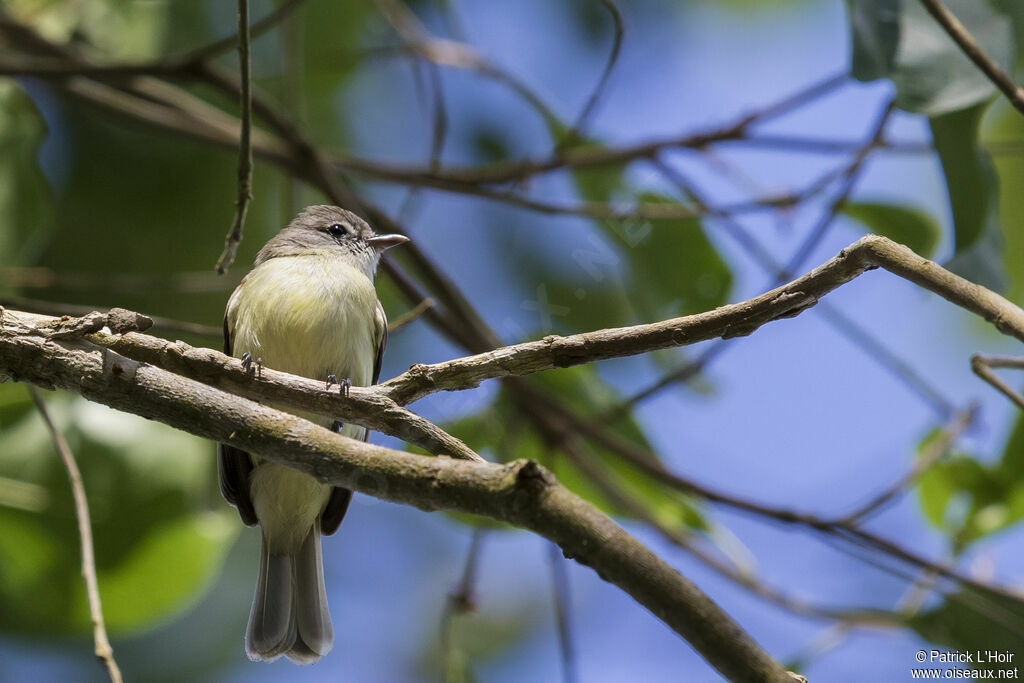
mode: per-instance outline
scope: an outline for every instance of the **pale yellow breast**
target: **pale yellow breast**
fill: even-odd
[[[241,283],[229,301],[228,321],[232,334],[234,356],[239,357],[245,352],[262,359],[265,366],[319,380],[332,373],[340,380],[347,377],[356,385],[365,386],[371,382],[375,353],[375,329],[376,293],[372,283],[365,274],[336,256],[312,255],[273,258],[256,267]]]

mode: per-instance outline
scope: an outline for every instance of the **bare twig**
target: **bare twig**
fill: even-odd
[[[619,57],[624,34],[624,27],[621,13],[612,0],[599,0],[608,12],[612,20],[614,29],[613,38],[607,61],[599,79],[565,140],[567,143],[584,134],[586,125],[605,90]]]
[[[973,407],[957,414],[952,422],[920,452],[910,470],[884,490],[841,520],[843,525],[852,525],[880,509],[910,487],[933,465],[949,453],[957,439],[976,419],[977,409]]]
[[[461,672],[463,663],[460,659],[454,638],[454,625],[456,617],[476,609],[476,600],[475,587],[477,579],[478,567],[486,531],[481,528],[474,528],[461,577],[455,589],[447,598],[440,622],[440,637],[441,659],[446,681],[452,683],[462,679]]]
[[[964,279],[886,238],[868,234],[824,264],[788,284],[744,302],[723,306],[713,311],[654,323],[565,336],[552,335],[540,340],[504,347],[493,351],[433,365],[416,365],[402,375],[379,385],[379,389],[403,405],[436,391],[462,389],[475,386],[485,379],[525,374],[672,347],[683,346],[718,337],[727,338],[748,335],[767,322],[794,316],[816,304],[824,295],[868,270],[880,267],[935,293],[957,305],[985,318],[1003,333],[1024,341],[1024,311],[998,294]]]
[[[55,316],[83,316],[100,309],[101,307],[76,304],[54,302],[23,297],[3,296],[0,299],[0,306],[14,308],[29,312]],[[187,334],[218,339],[222,338],[223,332],[222,328],[158,316],[145,316],[152,320],[155,328],[166,332]]]
[[[254,23],[248,31],[250,40],[255,38],[271,30],[280,24],[306,0],[285,0],[265,17]],[[178,64],[183,66],[197,64],[208,61],[213,57],[234,47],[238,41],[238,35],[229,35],[174,60]]]
[[[252,198],[252,174],[253,170],[252,129],[251,61],[250,48],[250,31],[248,15],[248,0],[238,0],[238,46],[240,70],[241,120],[239,144],[238,185],[235,216],[225,242],[225,247],[215,268],[219,274],[224,274],[234,261],[241,239],[249,203]]]
[[[954,404],[904,360],[891,351],[867,329],[827,302],[820,302],[818,309],[827,322],[913,391],[936,411],[945,420],[955,412]],[[715,216],[724,233],[733,240],[756,262],[771,275],[776,286],[792,278],[792,272],[778,263],[768,249],[731,216]],[[684,381],[700,372],[725,349],[729,342],[722,340],[715,343],[697,358],[668,373],[650,386],[639,391],[615,410],[620,417],[630,407],[678,381]],[[709,203],[678,170],[658,158],[654,163],[655,167],[699,207],[706,207]],[[828,226],[835,217],[836,205],[835,199],[823,214],[817,226]],[[846,176],[865,160],[858,155],[838,176]],[[819,229],[811,232],[799,250],[823,232]],[[859,148],[858,154],[871,146],[874,141],[874,136]],[[831,179],[831,173],[819,183],[822,190]]]
[[[562,669],[562,683],[575,683],[578,679],[573,640],[570,610],[571,606],[571,598],[569,576],[561,553],[557,546],[552,544],[547,547],[549,561],[552,577],[552,592],[555,609],[555,615]]]
[[[999,391],[1019,408],[1024,411],[1024,397],[992,372],[992,368],[1001,368],[1024,369],[1024,358],[1006,357],[993,357],[977,354],[972,357],[971,362],[972,371],[982,379]]]
[[[378,10],[416,57],[437,65],[469,70],[508,87],[522,98],[551,126],[559,120],[538,95],[521,80],[483,57],[470,46],[456,41],[433,36],[406,5],[396,0],[374,0]]]
[[[421,301],[408,311],[391,321],[389,321],[388,328],[389,333],[395,332],[410,324],[419,318],[428,310],[435,306],[435,301],[429,297]]]
[[[1024,114],[1024,90],[1006,73],[1001,69],[997,62],[984,52],[979,44],[950,10],[939,0],[921,0],[923,5],[961,49],[1003,94],[1018,111]]]
[[[90,611],[90,616],[93,628],[94,650],[95,654],[107,671],[112,683],[122,683],[122,674],[115,660],[105,627],[98,584],[88,503],[81,474],[74,457],[67,443],[53,422],[46,406],[36,387],[29,385],[28,389],[37,408],[44,421],[67,472],[72,491],[79,533],[82,569]]]
[[[895,108],[895,100],[891,100],[883,107],[874,124],[868,143],[859,150],[845,172],[842,187],[830,203],[826,211],[788,263],[784,272],[789,273],[797,272],[804,264],[826,234],[835,217],[852,192],[868,157],[874,146],[883,140],[886,126]]]

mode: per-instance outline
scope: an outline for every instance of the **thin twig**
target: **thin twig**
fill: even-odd
[[[252,24],[249,30],[249,40],[254,39],[272,29],[281,23],[306,0],[285,0],[264,18]],[[175,60],[182,65],[195,64],[208,61],[213,57],[232,48],[237,44],[238,36],[230,35],[191,52]]]
[[[895,99],[890,99],[877,117],[867,144],[860,149],[845,172],[842,186],[816,225],[787,264],[784,273],[796,273],[804,264],[824,237],[839,211],[854,189],[867,159],[874,146],[883,140],[886,126],[895,108]],[[789,279],[787,274],[784,279]]]
[[[435,301],[431,298],[426,298],[420,302],[414,307],[401,315],[394,320],[389,322],[388,327],[389,333],[396,332],[419,318],[428,310],[436,306]]]
[[[937,462],[948,454],[959,437],[975,421],[977,414],[977,407],[972,407],[957,414],[951,423],[921,451],[909,471],[884,490],[841,520],[841,524],[850,525],[860,522],[869,515],[877,511],[905,491]]]
[[[478,527],[473,530],[462,573],[455,590],[447,597],[440,621],[440,643],[444,680],[450,683],[462,680],[462,663],[459,659],[454,639],[454,623],[457,616],[476,610],[476,586],[479,562],[486,530]]]
[[[4,296],[0,298],[0,306],[14,308],[30,312],[60,317],[65,315],[72,316],[83,316],[105,307],[46,301],[24,297]],[[153,321],[154,327],[165,332],[186,334],[219,339],[223,336],[223,328],[158,316],[146,315]]]
[[[971,362],[972,371],[978,376],[999,391],[1019,408],[1024,411],[1024,397],[992,372],[991,368],[1005,368],[1024,369],[1024,358],[990,357],[977,354],[972,357]]]
[[[484,58],[471,47],[457,41],[434,37],[405,4],[396,0],[374,0],[378,11],[417,57],[437,65],[469,70],[507,86],[531,106],[550,127],[558,121],[552,110],[529,86],[509,72]]]
[[[955,412],[955,404],[934,387],[907,362],[891,351],[868,330],[825,300],[818,307],[825,320],[889,372],[904,383],[935,410],[943,421]],[[774,284],[778,285],[793,277],[790,271],[779,264],[769,250],[753,235],[731,216],[714,216],[724,233],[733,240],[756,262],[773,277]],[[725,339],[716,342],[699,357],[668,373],[652,385],[637,392],[620,408],[614,410],[617,415],[624,415],[623,410],[648,398],[677,381],[683,381],[704,370],[708,363],[722,352],[729,343]],[[652,162],[657,169],[700,209],[710,204],[677,169],[659,158]],[[862,163],[860,153],[872,145],[874,137],[858,150],[858,156],[838,174],[844,177]],[[835,217],[835,200],[824,212],[818,226],[828,226]],[[821,230],[811,232],[798,250],[802,250]],[[832,174],[818,183],[822,190],[827,182],[831,182]]]
[[[614,29],[613,39],[608,58],[598,82],[589,97],[570,131],[565,137],[565,142],[570,143],[584,135],[586,125],[604,92],[616,65],[618,61],[624,34],[622,14],[612,0],[598,0],[608,12],[612,20]]]
[[[570,582],[564,559],[557,545],[549,544],[547,548],[549,561],[552,577],[552,592],[555,609],[555,616],[562,670],[562,683],[575,683],[578,679],[577,668],[575,660],[575,649],[573,641],[570,611],[571,603]]]
[[[226,238],[224,250],[217,263],[216,269],[219,274],[224,274],[234,261],[240,244],[249,203],[252,198],[252,178],[253,168],[251,68],[249,13],[248,0],[238,0],[238,46],[240,70],[241,122],[239,145],[238,178],[238,186],[235,215],[230,229]]]
[[[923,5],[961,49],[1003,94],[1018,111],[1024,114],[1024,91],[1009,75],[1004,72],[995,60],[985,53],[981,47],[954,14],[938,0],[921,0]]]
[[[96,571],[95,559],[88,503],[81,474],[74,457],[67,443],[53,422],[38,389],[30,384],[28,390],[49,431],[67,472],[72,491],[80,538],[82,569],[90,611],[90,616],[93,627],[94,650],[95,654],[107,671],[112,683],[122,683],[122,674],[115,660],[105,627]]]

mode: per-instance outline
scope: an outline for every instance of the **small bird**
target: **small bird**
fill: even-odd
[[[344,392],[349,385],[366,386],[378,381],[387,335],[387,320],[372,282],[382,251],[409,240],[401,234],[376,235],[363,219],[337,206],[309,206],[261,248],[253,267],[229,297],[224,320],[224,353],[241,358],[248,369],[254,363],[305,377],[339,384]],[[237,508],[244,524],[261,526],[262,546],[258,579],[245,639],[247,656],[254,661],[272,661],[282,655],[299,664],[315,663],[333,647],[333,631],[325,593],[320,536],[333,534],[342,522],[351,498],[351,490],[322,484],[304,473],[221,444],[217,461],[221,491],[226,500]],[[291,411],[347,436],[366,441],[369,431],[360,426],[329,421],[319,416]]]

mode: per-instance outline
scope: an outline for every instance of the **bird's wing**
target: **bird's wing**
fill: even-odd
[[[342,487],[334,487],[330,497],[321,515],[321,534],[330,535],[336,532],[344,518],[351,500],[352,492]],[[384,350],[387,342],[387,317],[381,304],[378,300],[375,312],[374,329],[375,346],[376,350],[372,375],[372,383],[377,384],[380,375]],[[368,440],[369,430],[364,430],[363,441]]]
[[[374,335],[376,352],[375,357],[372,378],[372,384],[378,383],[382,365],[383,355],[387,344],[388,336],[388,323],[386,315],[382,305],[378,299],[375,314],[375,324]]]
[[[218,444],[218,470],[221,492],[224,498],[237,508],[243,523],[250,527],[258,522],[249,491],[249,476],[253,468],[252,460],[247,453],[228,445]],[[231,332],[227,315],[225,314],[223,329],[224,335],[224,354],[233,355]]]

